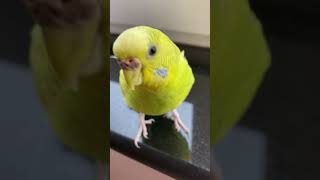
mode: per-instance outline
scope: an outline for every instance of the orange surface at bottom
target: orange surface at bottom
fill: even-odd
[[[170,177],[145,165],[119,153],[111,149],[110,154],[110,180],[125,180],[142,179],[163,180],[170,180],[174,179]]]

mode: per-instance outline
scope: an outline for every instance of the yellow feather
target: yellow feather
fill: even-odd
[[[174,43],[165,34],[158,30],[147,26],[138,26],[125,31],[118,37],[113,46],[113,50],[116,57],[121,60],[131,58],[136,58],[140,60],[142,64],[142,72],[143,80],[142,84],[136,86],[134,90],[130,89],[125,79],[123,69],[120,73],[120,82],[121,88],[128,106],[137,111],[150,115],[161,115],[176,109],[187,97],[195,81],[192,71],[184,55]],[[152,58],[148,53],[149,47],[154,45],[157,49],[156,53]]]

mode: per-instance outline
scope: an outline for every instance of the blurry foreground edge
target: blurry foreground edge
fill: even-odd
[[[211,23],[212,29],[211,43],[213,48],[211,52],[211,93],[211,145],[214,145],[225,136],[228,132],[242,116],[245,112],[250,104],[270,64],[270,54],[259,22],[251,10],[247,0],[243,1],[229,0],[215,0],[212,12],[213,17]]]

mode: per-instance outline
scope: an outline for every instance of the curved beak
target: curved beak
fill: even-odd
[[[123,71],[124,76],[127,84],[131,90],[135,90],[135,86],[141,85],[143,81],[142,74],[142,65],[139,59],[135,58],[128,58],[130,59],[119,60],[117,61],[119,65]]]

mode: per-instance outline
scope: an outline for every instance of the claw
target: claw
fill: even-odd
[[[176,111],[178,110],[175,110],[171,113],[173,113],[173,119],[175,126],[176,130],[179,132],[181,128],[182,128],[185,133],[189,136],[189,130],[182,121],[178,112]]]
[[[139,139],[135,139],[134,142],[134,143],[136,147],[136,148],[140,149],[140,146],[138,144]]]
[[[143,131],[143,137],[147,139],[148,138],[148,134],[145,122],[141,124]]]
[[[180,128],[179,124],[175,119],[174,121],[174,125],[177,132],[179,132],[181,128]]]
[[[150,120],[145,120],[145,124],[148,125],[149,125],[155,122],[155,120],[153,119],[148,119]]]
[[[140,126],[137,134],[134,140],[134,143],[136,147],[140,149],[140,145],[139,147],[138,143],[142,133],[142,127]]]
[[[155,122],[155,120],[153,119],[145,120],[145,114],[141,113],[139,114],[140,124],[139,129],[137,134],[134,140],[134,143],[137,148],[141,148],[140,147],[138,143],[142,135],[145,139],[149,139],[148,134],[147,128],[146,125],[149,125]]]
[[[143,137],[146,139],[148,139],[148,132],[146,131],[143,132]]]

